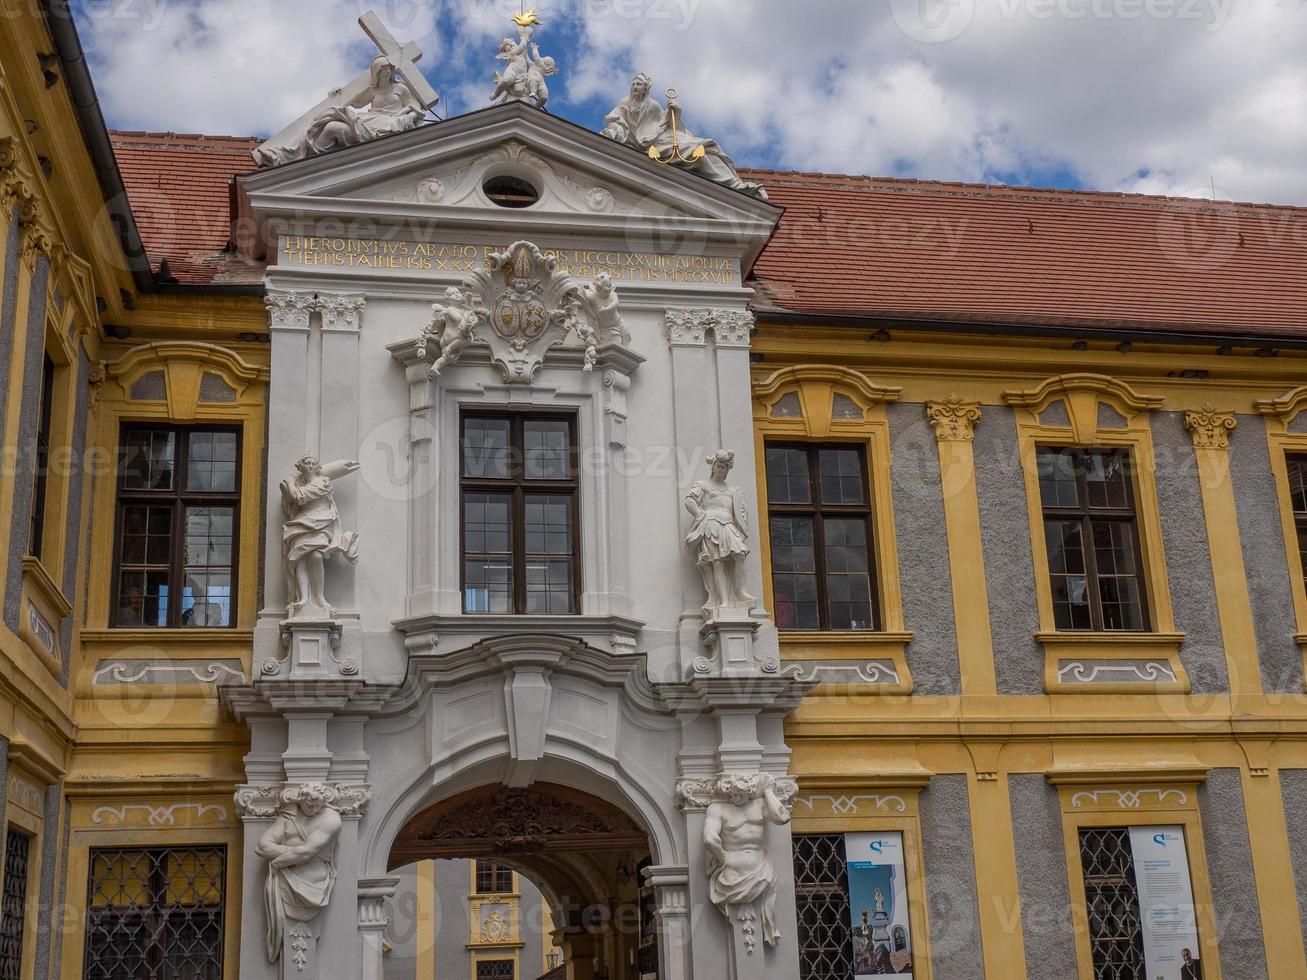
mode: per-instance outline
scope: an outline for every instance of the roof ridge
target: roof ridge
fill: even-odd
[[[765,178],[772,177],[791,186],[810,186],[853,187],[861,185],[871,188],[914,188],[986,192],[993,197],[1008,194],[1018,197],[1026,196],[1082,198],[1098,201],[1120,201],[1130,203],[1160,203],[1274,210],[1307,214],[1307,206],[1247,201],[1216,201],[1205,198],[1094,189],[1064,188],[998,183],[990,183],[807,171],[790,171],[762,168],[740,167],[741,175]]]
[[[188,133],[179,133],[171,131],[143,131],[112,129],[108,131],[111,139],[122,138],[127,138],[131,139],[142,138],[161,140],[181,140],[204,141],[238,143],[263,142],[264,138],[256,136],[247,136],[216,134]]]

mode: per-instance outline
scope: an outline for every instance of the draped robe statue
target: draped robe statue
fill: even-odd
[[[311,454],[296,461],[296,478],[280,483],[285,521],[283,528],[283,550],[286,567],[289,602],[288,612],[293,617],[316,611],[329,616],[333,614],[324,592],[324,563],[333,555],[340,554],[353,564],[358,558],[358,533],[344,531],[335,502],[332,480],[358,471],[360,465],[354,460],[343,460],[323,465]]]

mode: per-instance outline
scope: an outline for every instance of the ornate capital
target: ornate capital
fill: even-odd
[[[939,442],[969,442],[973,440],[975,424],[980,421],[982,414],[978,403],[964,401],[955,392],[941,402],[929,402],[926,406],[926,413]]]
[[[1233,413],[1221,413],[1210,403],[1206,403],[1197,411],[1185,411],[1184,423],[1193,440],[1194,447],[1198,449],[1228,449],[1229,445],[1228,434],[1237,427],[1237,421]]]
[[[310,317],[317,304],[317,300],[314,294],[301,291],[268,289],[265,296],[265,304],[269,312],[270,325],[272,329],[297,330],[307,331],[310,326]]]
[[[244,785],[239,787],[234,795],[234,800],[237,812],[243,819],[271,819],[279,813],[282,805],[281,795],[283,786],[280,784],[268,785]]]
[[[321,312],[324,330],[355,331],[359,329],[361,315],[366,303],[365,297],[358,295],[318,294],[317,308]]]
[[[667,309],[666,314],[669,341],[674,346],[705,346],[708,333],[710,329],[718,346],[727,347],[746,348],[750,347],[750,336],[754,323],[754,316],[749,311],[699,308],[695,309]]]
[[[780,804],[788,810],[793,806],[798,792],[797,781],[788,776],[775,776],[769,773],[722,773],[713,776],[691,777],[678,781],[675,794],[676,804],[683,811],[702,810],[715,803],[742,805],[752,800],[760,799],[770,790]]]
[[[288,805],[296,803],[307,789],[344,817],[361,816],[366,810],[371,798],[370,788],[367,784],[331,783],[287,784],[276,783],[261,785],[241,785],[234,795],[237,813],[244,819],[273,819]]]

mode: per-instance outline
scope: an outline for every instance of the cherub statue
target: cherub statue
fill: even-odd
[[[280,959],[285,935],[309,924],[328,906],[336,877],[336,845],[342,824],[341,815],[332,805],[335,801],[335,791],[322,783],[305,783],[283,790],[282,797],[284,807],[256,845],[255,853],[268,863],[265,897],[267,912],[267,952],[270,962]]]
[[[559,70],[554,58],[540,55],[539,48],[532,40],[534,28],[530,24],[539,22],[532,17],[529,22],[517,24],[517,39],[509,38],[502,39],[496,59],[507,62],[508,66],[502,74],[498,71],[494,72],[495,85],[490,102],[520,100],[533,102],[539,109],[545,109],[550,93],[544,78],[557,74]]]
[[[340,460],[323,465],[313,454],[302,456],[295,464],[296,476],[280,483],[285,521],[283,528],[283,550],[287,576],[288,614],[293,618],[316,613],[329,617],[335,614],[324,595],[325,561],[333,555],[342,555],[352,564],[358,560],[358,533],[344,531],[334,499],[333,480],[357,472],[361,465],[355,460]]]
[[[467,345],[471,340],[476,327],[483,317],[483,311],[473,305],[468,295],[460,288],[451,286],[444,291],[445,304],[432,304],[433,318],[423,329],[420,340],[421,356],[426,356],[426,346],[432,339],[437,342],[441,354],[431,369],[432,377],[439,376],[444,369],[457,363]]]
[[[735,453],[721,450],[707,458],[711,473],[709,479],[694,483],[685,499],[685,505],[693,519],[686,543],[702,574],[707,596],[703,611],[705,620],[713,620],[724,610],[752,610],[757,600],[744,589],[744,560],[749,555],[747,510],[740,488],[728,485],[726,480],[734,463]]]
[[[581,287],[581,295],[590,307],[595,317],[598,327],[598,335],[602,343],[611,343],[630,344],[631,337],[620,311],[620,301],[611,276],[608,272],[600,272],[593,283]]]

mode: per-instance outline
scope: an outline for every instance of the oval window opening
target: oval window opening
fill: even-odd
[[[534,186],[525,180],[517,177],[505,175],[490,178],[483,185],[483,191],[489,200],[500,207],[513,208],[527,208],[539,201],[539,193]]]

